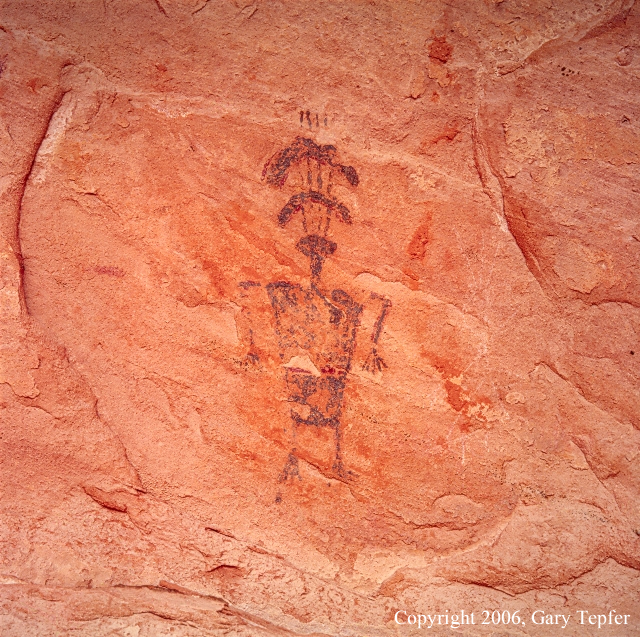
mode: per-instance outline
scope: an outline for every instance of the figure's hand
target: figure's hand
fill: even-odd
[[[374,374],[378,372],[382,372],[382,368],[387,368],[387,366],[383,359],[377,352],[377,348],[373,347],[362,367],[364,371],[370,372]]]
[[[246,369],[254,369],[260,367],[260,360],[259,356],[256,351],[251,347],[245,356],[242,361],[242,366]]]

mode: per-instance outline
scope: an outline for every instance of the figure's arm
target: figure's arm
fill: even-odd
[[[383,299],[382,307],[379,315],[375,323],[372,334],[372,346],[371,351],[363,365],[363,369],[372,373],[381,372],[383,368],[388,368],[382,357],[378,354],[377,349],[378,342],[383,328],[386,317],[392,306],[391,301],[372,292],[372,298]]]
[[[261,284],[253,281],[243,281],[238,284],[239,292],[238,298],[241,309],[237,317],[236,322],[238,332],[238,336],[243,346],[247,348],[243,361],[245,366],[255,366],[259,365],[260,361],[258,350],[255,343],[254,334],[255,323],[253,313],[254,298],[256,291],[261,288]]]

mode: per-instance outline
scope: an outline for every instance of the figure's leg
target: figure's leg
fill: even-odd
[[[353,480],[358,477],[358,474],[346,468],[342,460],[342,450],[341,446],[342,442],[342,426],[336,417],[332,425],[335,438],[336,448],[336,458],[333,464],[333,470],[337,476],[338,476],[343,480]]]
[[[295,448],[293,448],[288,457],[282,472],[281,473],[278,480],[280,482],[286,482],[288,478],[298,477],[299,481],[301,478],[299,471],[298,459],[295,455]]]
[[[301,481],[301,476],[299,472],[299,465],[297,456],[295,455],[296,451],[297,423],[294,415],[292,412],[291,433],[291,450],[286,461],[283,469],[279,477],[278,481],[282,483],[287,481],[287,479],[296,477]]]
[[[297,424],[293,417],[291,425],[292,429],[291,442],[291,449],[283,468],[278,478],[278,483],[285,483],[290,477],[292,480],[296,477],[300,480],[302,480],[299,470],[299,463],[296,454],[296,432]],[[275,500],[276,505],[282,503],[282,492],[278,489]]]
[[[334,428],[335,442],[335,459],[333,467],[334,473],[343,480],[352,480],[357,478],[357,474],[350,470],[346,469],[343,463],[341,451],[341,425],[339,421],[336,421]]]
[[[333,467],[333,470],[337,472],[339,475],[343,475],[344,471],[341,454],[341,444],[340,425],[339,421],[336,422],[334,427],[335,443],[335,459]]]
[[[292,404],[290,411],[291,424],[290,425],[290,444],[291,450],[284,467],[279,477],[279,482],[285,482],[290,478],[295,478],[302,479],[299,470],[299,463],[296,455],[297,439],[297,427],[306,423],[310,410],[307,400],[308,396],[314,393],[316,389],[316,380],[312,375],[293,373],[286,371],[286,381],[288,389],[290,393],[289,400]]]

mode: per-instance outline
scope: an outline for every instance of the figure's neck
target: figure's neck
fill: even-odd
[[[298,241],[296,248],[310,259],[310,268],[312,284],[318,285],[325,258],[335,252],[337,244],[318,235],[307,235]]]

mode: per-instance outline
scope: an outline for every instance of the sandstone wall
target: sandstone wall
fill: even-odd
[[[640,5],[628,0],[512,0],[288,2],[257,0],[1,0],[0,10],[0,165],[2,499],[0,505],[2,635],[391,635],[417,632],[394,621],[395,612],[520,610],[526,626],[465,626],[459,635],[640,635],[640,206]],[[312,215],[333,214],[326,238],[337,246],[314,277],[297,243]],[[599,629],[576,621],[578,610],[631,614],[632,624]],[[535,609],[573,615],[566,629],[529,622]],[[279,183],[276,166],[297,138],[321,158],[298,153]],[[327,194],[295,205],[286,225],[277,216],[291,198],[311,190]],[[292,398],[301,384],[321,390]]]

